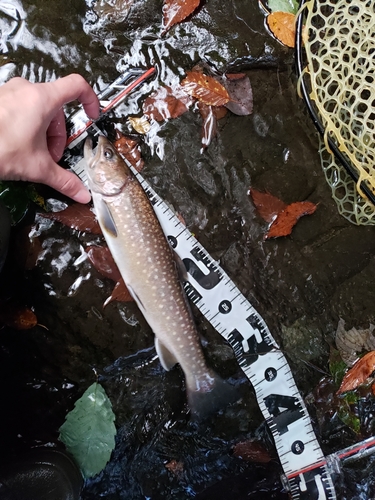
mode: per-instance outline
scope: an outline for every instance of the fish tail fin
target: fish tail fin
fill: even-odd
[[[204,420],[215,413],[240,399],[241,397],[236,387],[231,385],[216,374],[212,374],[209,378],[207,375],[201,379],[188,382],[187,387],[188,404],[191,411],[191,415],[194,420]]]

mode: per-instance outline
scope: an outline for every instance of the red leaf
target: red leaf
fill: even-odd
[[[121,279],[121,275],[116,264],[108,247],[104,246],[90,246],[86,251],[89,259],[92,264],[95,268],[103,277],[111,279],[116,282],[117,282]]]
[[[253,94],[251,84],[248,76],[242,73],[238,74],[228,74],[220,80],[227,90],[231,100],[224,105],[234,114],[242,116],[249,115],[253,112]]]
[[[375,351],[371,351],[358,360],[353,366],[345,375],[343,379],[340,387],[336,394],[342,394],[343,392],[350,391],[355,389],[361,384],[365,382],[368,377],[374,372],[375,368]]]
[[[134,300],[124,282],[122,278],[116,283],[111,295],[106,300],[103,305],[103,308],[107,306],[110,302],[114,301],[125,302],[129,302]]]
[[[266,463],[270,462],[272,458],[266,449],[263,444],[258,441],[253,440],[249,440],[244,442],[240,442],[235,445],[233,451],[233,455],[247,461],[262,463]]]
[[[40,213],[41,216],[47,218],[58,221],[67,226],[79,231],[85,232],[89,232],[93,234],[102,234],[100,227],[94,214],[89,205],[83,205],[79,203],[74,203],[63,210],[59,212]]]
[[[307,201],[300,202],[296,202],[289,205],[283,210],[281,211],[271,225],[264,239],[289,235],[297,221],[304,215],[309,215],[315,212],[317,205],[311,202]]]
[[[250,195],[255,206],[261,217],[267,222],[272,222],[275,218],[282,210],[286,208],[286,204],[282,201],[276,197],[267,192],[261,192],[251,188],[250,191]]]
[[[207,105],[220,106],[225,105],[230,99],[228,92],[215,78],[208,76],[196,71],[188,72],[186,78],[180,83],[186,93],[193,96]]]
[[[193,100],[190,96],[186,94],[180,86],[174,88],[168,87],[161,87],[155,92],[145,99],[143,106],[143,112],[146,117],[158,121],[163,121],[170,118],[176,118],[186,112],[191,105]]]
[[[164,0],[163,9],[163,22],[164,30],[162,34],[166,33],[171,27],[183,21],[196,10],[200,3],[200,0]]]
[[[207,105],[202,102],[198,102],[198,106],[203,122],[201,135],[202,137],[202,145],[203,149],[207,148],[210,143],[217,133],[217,120],[212,107]]]
[[[124,156],[135,169],[139,172],[143,169],[144,165],[144,161],[142,157],[138,141],[128,136],[124,135],[116,129],[116,137],[114,143],[113,143],[117,151]]]

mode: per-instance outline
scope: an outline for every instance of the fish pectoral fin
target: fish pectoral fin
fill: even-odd
[[[155,345],[156,351],[159,357],[160,361],[161,364],[166,371],[169,371],[177,362],[176,358],[156,336],[155,339]]]
[[[184,263],[179,255],[174,252],[173,251],[173,255],[177,270],[179,278],[181,282],[185,282],[188,281],[188,276],[186,268]]]
[[[102,226],[111,236],[116,237],[118,236],[118,234],[115,222],[109,209],[107,203],[103,199],[98,197],[95,204],[96,214]]]

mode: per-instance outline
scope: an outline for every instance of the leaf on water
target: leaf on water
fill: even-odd
[[[215,116],[217,120],[219,120],[223,118],[227,115],[228,110],[226,107],[222,106],[212,106],[212,109]]]
[[[227,104],[230,99],[228,92],[223,85],[220,84],[216,79],[211,76],[208,76],[196,71],[187,72],[187,76],[181,83],[183,90],[205,104],[215,106],[221,106]]]
[[[146,98],[143,104],[143,112],[145,116],[156,121],[163,121],[170,118],[176,118],[186,112],[193,102],[191,96],[187,95],[179,85],[173,88],[167,86],[165,87],[160,87],[154,92]]]
[[[210,143],[217,133],[217,120],[212,107],[207,105],[202,102],[198,102],[198,108],[203,121],[201,136],[202,138],[202,149],[207,148]]]
[[[336,345],[342,359],[346,364],[348,366],[352,366],[358,360],[358,354],[364,351],[371,351],[375,350],[375,337],[373,333],[375,326],[370,323],[369,329],[357,329],[354,327],[347,331],[345,329],[345,321],[341,318],[340,318],[336,332],[336,338],[335,336]]]
[[[299,6],[299,4],[297,0],[268,0],[267,2],[269,9],[273,12],[279,11],[293,13],[291,14],[296,14],[298,10]]]
[[[117,282],[121,279],[121,275],[119,270],[116,264],[108,247],[106,246],[94,246],[90,246],[87,250],[86,248],[86,252],[90,261],[95,268],[103,277],[108,278],[116,282]]]
[[[78,203],[74,203],[65,209],[59,212],[40,212],[39,215],[59,222],[71,228],[79,231],[92,233],[97,235],[102,234],[101,230],[95,215],[89,205],[85,205]]]
[[[0,304],[0,322],[8,326],[17,330],[25,330],[30,329],[36,326],[38,322],[35,314],[30,308],[14,303],[4,302]]]
[[[286,208],[286,204],[281,200],[267,192],[261,192],[251,188],[249,193],[256,208],[260,216],[267,222],[271,223],[276,217],[280,212]]]
[[[172,460],[166,464],[165,463],[165,468],[174,474],[174,475],[179,476],[184,472],[184,467],[183,462],[179,461],[177,461],[173,459],[174,460]]]
[[[134,129],[135,131],[143,135],[148,133],[151,127],[150,123],[149,122],[145,116],[141,117],[128,117],[128,119],[131,125]]]
[[[269,28],[273,34],[280,42],[289,47],[293,48],[295,45],[295,29],[296,15],[286,12],[278,12],[273,12],[267,16],[267,21]]]
[[[252,88],[249,77],[245,74],[241,73],[237,74],[226,74],[224,78],[219,79],[227,90],[231,100],[225,104],[225,107],[229,109],[233,113],[237,115],[244,116],[252,114],[253,110],[253,95]]]
[[[93,383],[76,402],[73,410],[67,414],[65,422],[60,428],[60,434],[59,438],[65,445],[69,453],[71,453],[77,462],[84,476],[88,478],[96,475],[105,467],[115,446],[115,441],[116,429],[114,424],[115,416],[113,412],[111,403],[107,395],[102,386],[98,383]]]
[[[134,300],[127,287],[123,279],[121,278],[116,284],[111,294],[106,300],[103,305],[103,308],[113,301],[125,302],[129,302],[134,301]]]
[[[262,463],[269,463],[272,459],[269,453],[261,442],[254,440],[247,440],[249,441],[240,442],[235,445],[233,451],[233,456],[241,458],[246,461]]]
[[[164,0],[163,9],[162,8],[163,16],[163,25],[164,29],[163,34],[164,34],[173,26],[185,20],[189,16],[197,9],[199,5],[201,0]]]
[[[358,360],[354,365],[345,375],[342,382],[337,394],[341,394],[348,391],[352,391],[362,384],[371,376],[375,369],[375,351],[371,351]]]
[[[117,151],[124,156],[131,165],[139,172],[143,169],[144,165],[144,161],[141,155],[141,152],[138,141],[128,136],[124,135],[116,129],[116,135],[114,143],[113,143]]]
[[[276,219],[272,223],[264,239],[266,239],[290,235],[294,226],[301,217],[305,215],[309,215],[315,212],[317,205],[311,202],[307,201],[300,202],[296,202],[289,205],[277,215]]]

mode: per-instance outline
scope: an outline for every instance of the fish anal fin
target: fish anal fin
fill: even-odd
[[[177,362],[176,358],[156,336],[155,338],[155,347],[161,364],[166,371],[169,371]]]
[[[117,237],[118,235],[117,229],[116,225],[109,208],[106,202],[100,197],[95,201],[95,206],[96,214],[101,225],[103,229],[113,237]]]

